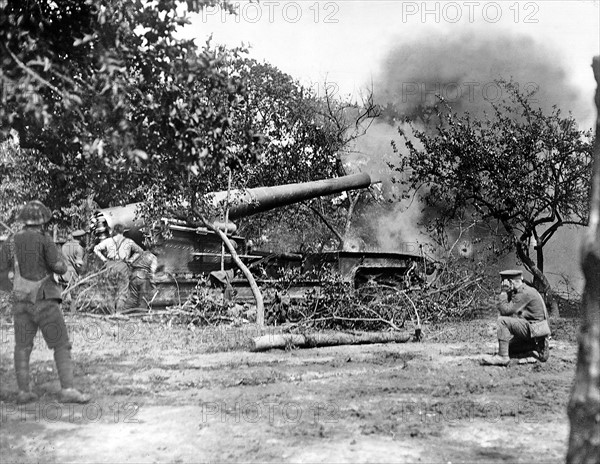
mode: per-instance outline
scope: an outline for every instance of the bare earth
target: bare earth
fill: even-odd
[[[40,401],[26,406],[15,405],[16,385],[12,362],[13,336],[10,321],[3,320],[0,346],[1,404],[0,454],[4,464],[12,462],[110,463],[199,462],[466,462],[564,462],[568,430],[566,407],[575,370],[577,320],[560,318],[555,324],[549,363],[515,364],[505,368],[479,366],[480,354],[494,352],[494,318],[427,328],[423,343],[351,346],[252,353],[247,350],[249,338],[260,333],[255,327],[196,330],[137,322],[102,320],[79,316],[67,316],[74,347],[77,386],[94,397],[89,406],[57,404],[59,386],[51,353],[39,337],[32,358],[32,376]]]

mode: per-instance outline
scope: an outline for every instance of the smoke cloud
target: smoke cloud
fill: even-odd
[[[500,102],[503,96],[500,87],[495,83],[497,79],[512,80],[524,91],[536,90],[533,102],[549,112],[555,104],[565,114],[570,111],[586,130],[594,117],[588,95],[582,95],[574,86],[563,64],[566,60],[548,46],[530,37],[513,33],[478,31],[449,35],[433,34],[394,44],[389,51],[374,82],[375,101],[383,108],[383,118],[372,126],[364,137],[356,141],[355,154],[349,156],[349,162],[358,161],[364,170],[382,181],[385,197],[398,199],[402,194],[398,186],[391,181],[398,174],[389,169],[388,164],[398,158],[392,152],[391,141],[395,139],[401,152],[403,145],[396,129],[401,116],[423,117],[423,107],[437,102],[436,94],[441,95],[455,112],[468,112],[476,117],[492,111],[491,103]],[[409,204],[405,201],[389,206],[385,216],[378,210],[369,220],[377,224],[379,249],[400,251],[403,243],[421,241],[423,230],[419,223],[435,212],[427,210],[418,200]]]
[[[465,32],[452,35],[432,35],[424,39],[394,45],[385,59],[380,76],[375,82],[376,99],[383,106],[392,105],[402,114],[417,114],[422,106],[437,102],[436,94],[440,95],[458,112],[466,111],[478,115],[491,110],[490,102],[499,102],[503,95],[495,79],[514,80],[523,91],[537,90],[534,101],[547,111],[555,104],[564,111],[571,111],[577,120],[588,120],[591,112],[589,102],[583,99],[573,86],[557,52],[527,36],[504,33]]]

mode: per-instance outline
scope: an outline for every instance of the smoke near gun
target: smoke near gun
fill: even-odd
[[[504,32],[489,33],[481,31],[449,35],[431,34],[392,45],[374,81],[375,100],[382,107],[382,117],[373,124],[365,136],[357,140],[353,154],[349,155],[347,162],[360,164],[364,170],[382,182],[383,196],[390,200],[402,197],[402,187],[393,181],[400,175],[387,165],[398,161],[390,142],[395,141],[400,154],[405,149],[398,133],[398,126],[402,118],[408,116],[421,128],[429,116],[427,107],[438,102],[439,94],[453,110],[459,113],[465,112],[482,117],[492,111],[491,103],[500,103],[504,95],[495,80],[501,79],[515,82],[521,90],[536,91],[532,101],[548,112],[555,105],[565,113],[571,112],[583,130],[591,127],[594,116],[589,94],[583,94],[574,87],[566,68],[567,59],[547,45],[527,36]],[[397,249],[403,243],[423,240],[423,222],[436,213],[415,198],[411,202],[404,200],[389,206],[387,214],[383,215],[378,211],[366,220],[377,222],[377,248],[388,250]],[[556,250],[564,250],[563,234],[557,234]],[[565,271],[576,279],[580,270],[573,268]],[[566,251],[559,251],[559,257]]]
[[[421,243],[425,238],[423,231],[419,226],[419,221],[422,214],[418,199],[414,195],[410,198],[406,198],[410,193],[402,183],[408,177],[403,173],[396,170],[392,167],[397,160],[391,141],[398,140],[398,133],[396,127],[388,124],[375,123],[369,129],[366,135],[358,139],[354,148],[347,156],[345,162],[349,170],[368,173],[371,177],[373,184],[371,193],[381,200],[378,205],[372,206],[361,212],[359,222],[353,224],[359,229],[365,248],[374,251],[386,251],[405,252],[417,243]]]

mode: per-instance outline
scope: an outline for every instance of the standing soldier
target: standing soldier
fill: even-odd
[[[112,232],[112,236],[103,240],[94,247],[94,253],[104,262],[108,272],[107,277],[111,286],[111,290],[114,294],[115,298],[115,310],[118,312],[123,309],[127,298],[128,292],[130,273],[130,265],[142,254],[143,249],[132,240],[123,236],[124,228],[123,224],[115,224]]]
[[[13,270],[13,291],[15,300],[13,307],[15,341],[14,362],[18,388],[17,403],[24,403],[35,401],[38,396],[30,390],[29,362],[35,336],[40,328],[48,347],[54,350],[54,357],[61,385],[60,400],[64,402],[85,403],[91,399],[74,388],[73,364],[71,357],[71,345],[62,313],[60,309],[61,289],[53,274],[63,275],[67,272],[67,266],[63,257],[50,237],[44,233],[44,226],[51,218],[51,211],[39,201],[31,201],[24,206],[19,215],[19,220],[25,224],[24,229],[16,234],[13,242],[5,244],[0,250],[0,275],[5,271]]]
[[[69,233],[66,241],[62,246],[61,251],[66,260],[67,268],[67,272],[63,275],[62,275],[60,280],[67,288],[67,289],[75,283],[83,272],[85,267],[85,250],[83,240],[86,231],[80,230],[76,230]],[[67,292],[64,296],[65,303],[70,303],[71,311],[73,311],[75,306],[75,302],[72,297],[71,293]]]
[[[82,243],[84,237],[86,233],[82,230],[76,230],[68,234],[68,239],[62,246],[61,251],[67,262],[67,272],[63,277],[66,282],[70,283],[81,275],[85,267],[85,249]]]

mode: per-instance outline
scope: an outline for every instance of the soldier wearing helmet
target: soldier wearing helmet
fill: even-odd
[[[30,389],[29,361],[35,336],[40,329],[48,347],[52,349],[61,385],[60,400],[64,402],[86,403],[91,399],[74,388],[73,364],[71,357],[71,345],[60,306],[61,299],[61,288],[55,279],[53,274],[64,275],[67,271],[67,265],[64,258],[50,237],[44,233],[45,225],[51,220],[51,212],[41,201],[30,201],[21,210],[18,219],[25,224],[24,229],[16,234],[13,240],[5,244],[0,250],[0,276],[12,269],[14,275],[12,285],[14,297],[13,312],[15,339],[14,362],[18,388],[17,403],[24,403],[35,401],[38,396]]]

